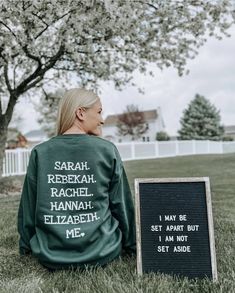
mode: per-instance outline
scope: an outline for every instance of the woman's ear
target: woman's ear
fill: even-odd
[[[84,120],[85,109],[83,107],[79,107],[78,109],[77,107],[76,113],[75,111],[76,117],[80,120]]]

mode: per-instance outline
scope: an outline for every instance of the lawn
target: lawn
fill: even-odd
[[[180,278],[159,274],[151,274],[138,277],[136,271],[136,259],[127,257],[115,261],[104,268],[82,271],[62,271],[50,273],[42,267],[31,257],[20,257],[18,253],[18,237],[16,229],[16,220],[19,201],[19,188],[7,194],[6,184],[10,184],[12,190],[12,180],[8,179],[1,180],[0,197],[0,292],[69,292],[106,292],[162,292],[235,292],[235,175],[235,154],[226,155],[207,155],[133,161],[126,162],[125,166],[132,189],[134,192],[134,178],[147,177],[197,177],[210,176],[215,233],[215,238],[218,272],[218,283],[213,283],[208,280],[190,280],[186,278]],[[18,177],[17,182],[22,181],[22,177]]]

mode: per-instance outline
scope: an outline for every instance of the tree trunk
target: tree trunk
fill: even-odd
[[[3,172],[3,162],[5,155],[5,150],[7,139],[7,128],[8,124],[4,116],[4,114],[1,118],[0,116],[0,178],[2,178]]]
[[[7,136],[8,126],[12,118],[14,108],[16,103],[19,96],[19,93],[18,95],[14,92],[12,95],[11,93],[6,111],[4,115],[2,112],[2,108],[0,107],[0,151],[0,178],[2,177],[3,173],[3,162],[5,155],[5,149],[7,140]],[[0,102],[1,104],[1,100]]]

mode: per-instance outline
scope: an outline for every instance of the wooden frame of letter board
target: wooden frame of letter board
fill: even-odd
[[[182,183],[189,182],[205,182],[206,200],[208,220],[208,224],[210,252],[211,262],[212,273],[212,277],[213,281],[217,281],[218,278],[217,273],[217,267],[215,250],[214,231],[212,212],[212,206],[210,188],[210,184],[209,177],[190,177],[186,178],[135,178],[135,203],[136,219],[137,253],[137,273],[142,276],[143,272],[142,264],[141,241],[141,227],[140,208],[140,204],[139,183],[171,183],[184,182]]]

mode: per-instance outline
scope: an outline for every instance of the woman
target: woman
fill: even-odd
[[[101,102],[98,96],[91,91],[76,88],[70,90],[66,93],[59,106],[57,126],[57,136],[37,146],[32,150],[22,193],[18,217],[18,229],[20,236],[20,254],[32,253],[37,258],[41,264],[51,269],[58,269],[70,267],[83,267],[87,265],[99,265],[103,266],[119,256],[123,250],[130,252],[135,252],[135,234],[134,211],[132,198],[126,175],[118,152],[115,146],[110,142],[100,138],[103,123]]]

